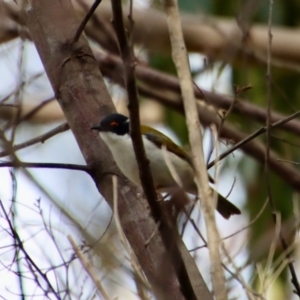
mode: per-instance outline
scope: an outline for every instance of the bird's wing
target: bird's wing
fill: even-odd
[[[187,152],[182,149],[169,138],[159,131],[147,126],[143,125],[141,127],[141,132],[146,138],[152,142],[159,148],[161,148],[163,144],[167,149],[169,151],[184,159],[190,164],[193,169],[193,165],[191,157]],[[215,183],[214,179],[208,174],[209,178],[210,183]]]
[[[141,132],[146,138],[152,142],[159,148],[160,148],[164,145],[168,151],[169,151],[184,159],[193,167],[192,160],[190,156],[187,152],[182,149],[169,138],[160,132],[150,127],[143,125],[141,127]]]

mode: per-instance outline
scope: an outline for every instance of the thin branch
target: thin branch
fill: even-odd
[[[178,73],[181,91],[182,94],[187,126],[188,126],[189,136],[195,168],[195,174],[197,187],[203,209],[208,239],[208,244],[211,268],[212,283],[216,299],[224,300],[227,299],[227,295],[225,283],[225,279],[222,268],[219,245],[219,235],[216,224],[214,210],[217,202],[213,200],[211,190],[209,186],[208,175],[206,169],[202,144],[202,137],[199,120],[197,105],[194,93],[193,81],[190,72],[186,48],[183,36],[182,27],[177,2],[176,0],[162,0],[167,18],[167,22],[172,49],[172,57]]]
[[[98,5],[100,4],[102,0],[95,0],[95,1],[88,12],[83,20],[80,25],[76,33],[72,42],[72,44],[76,43],[77,42],[85,27],[91,17],[96,9],[97,9]]]
[[[0,168],[3,167],[25,168],[42,168],[57,169],[61,169],[74,170],[83,171],[91,175],[91,171],[90,167],[83,165],[70,164],[54,163],[30,163],[18,161],[14,162],[4,162],[0,163]]]
[[[113,0],[112,2],[113,17],[113,23],[118,40],[121,54],[124,65],[125,86],[128,94],[129,101],[128,106],[130,118],[130,132],[135,153],[138,164],[140,177],[143,189],[148,202],[151,208],[155,220],[159,222],[161,214],[161,210],[157,200],[157,196],[155,190],[153,178],[149,166],[149,160],[147,159],[141,135],[139,111],[139,102],[135,78],[135,72],[134,57],[132,51],[128,42],[124,26],[123,19],[122,6],[120,0]]]
[[[139,102],[135,77],[135,67],[134,56],[126,35],[123,19],[121,0],[112,0],[113,19],[113,23],[119,43],[120,50],[124,66],[125,85],[128,95],[129,102],[128,106],[130,118],[131,130],[131,134],[134,150],[138,164],[140,177],[143,189],[153,216],[156,222],[161,222],[158,232],[161,234],[164,244],[170,255],[172,266],[171,272],[175,272],[177,279],[176,287],[168,297],[175,297],[179,299],[197,299],[200,290],[207,293],[207,288],[202,279],[201,275],[197,270],[195,264],[191,265],[191,269],[188,270],[184,256],[184,251],[189,255],[185,249],[180,250],[175,229],[173,223],[158,201],[151,172],[150,173],[149,162],[146,156],[144,147],[141,136],[139,113]],[[192,283],[190,274],[194,269],[195,271],[193,280],[197,280],[197,286]],[[199,292],[193,289],[199,289]]]
[[[0,152],[0,157],[3,157],[9,155],[14,152],[21,149],[31,146],[38,143],[44,143],[45,141],[58,134],[66,131],[70,129],[68,123],[64,123],[44,134],[40,136],[27,141],[14,146],[9,149]]]
[[[12,181],[12,193],[13,191],[12,202],[11,211],[12,225],[15,231],[18,232],[18,228],[16,220],[18,214],[16,202],[17,189],[16,170],[14,169],[9,171],[11,172],[10,173]],[[17,277],[19,282],[20,290],[20,296],[22,300],[26,299],[24,290],[24,286],[22,270],[21,259],[20,252],[18,247],[15,247],[15,259],[17,267]],[[15,239],[15,235],[13,235],[13,236],[15,240],[15,245],[18,245],[18,240]]]
[[[266,126],[259,129],[236,144],[226,151],[222,153],[219,157],[214,160],[207,165],[207,169],[209,169],[214,166],[217,162],[223,159],[236,150],[240,148],[255,138],[264,133],[267,131],[267,126]],[[273,129],[282,125],[300,116],[300,111],[298,111],[293,114],[279,121],[272,124],[270,124],[270,129]]]

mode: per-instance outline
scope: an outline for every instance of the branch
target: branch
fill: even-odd
[[[68,124],[66,123],[64,123],[44,134],[40,136],[27,141],[14,146],[10,149],[0,152],[0,157],[6,156],[16,151],[33,145],[39,143],[43,143],[48,139],[58,134],[66,131],[70,129]]]
[[[72,43],[76,43],[78,40],[86,25],[93,14],[97,8],[98,6],[101,2],[101,0],[95,0],[95,1],[89,10],[85,17],[82,21],[76,33],[72,42]]]
[[[4,162],[0,163],[0,167],[5,167],[24,168],[44,168],[57,169],[61,169],[74,170],[83,171],[91,175],[92,171],[89,166],[72,164],[50,163],[32,163],[17,161],[15,162]]]
[[[199,117],[197,111],[197,106],[196,99],[194,95],[193,83],[189,67],[188,57],[184,40],[179,12],[178,5],[176,0],[162,0],[167,18],[168,27],[172,48],[172,57],[178,73],[183,101],[184,108],[192,153],[197,187],[203,210],[208,240],[208,245],[211,268],[212,283],[216,299],[227,300],[227,295],[225,283],[225,279],[222,268],[219,244],[220,239],[215,220],[215,211],[216,204],[213,200],[211,189],[209,185],[208,175],[206,169],[203,149],[202,144],[203,137],[200,128]]]
[[[194,272],[192,277],[189,273],[196,269],[195,263],[189,265],[185,263],[185,259],[182,257],[187,250],[184,246],[180,250],[177,242],[178,238],[172,221],[168,215],[164,211],[158,201],[151,172],[149,166],[149,160],[147,159],[141,135],[139,115],[139,102],[135,78],[135,65],[133,52],[129,44],[124,27],[121,0],[112,0],[113,19],[113,23],[119,43],[120,50],[124,66],[124,70],[125,84],[128,95],[129,102],[128,106],[130,117],[130,127],[133,146],[138,164],[140,177],[143,189],[145,193],[152,214],[156,222],[160,222],[158,229],[162,237],[165,246],[168,250],[172,261],[172,266],[165,265],[169,269],[167,273],[174,272],[174,267],[177,279],[174,283],[175,287],[168,296],[166,293],[164,297],[175,299],[198,299],[198,295],[201,290],[206,290],[208,294],[207,288],[199,272]],[[164,271],[163,278],[169,276]],[[192,270],[188,270],[187,266],[191,266]],[[152,254],[156,257],[156,252]],[[193,276],[198,276],[191,280]],[[193,283],[198,280],[197,284]]]
[[[267,127],[266,126],[259,129],[253,133],[237,143],[229,149],[220,155],[214,160],[207,165],[207,169],[209,169],[214,166],[217,162],[223,159],[236,150],[240,148],[244,149],[243,148],[243,146],[254,139],[267,131]],[[297,112],[285,118],[284,119],[272,124],[270,124],[270,129],[273,129],[283,125],[284,124],[294,119],[295,118],[300,116],[300,111]],[[269,159],[270,161],[270,156]]]

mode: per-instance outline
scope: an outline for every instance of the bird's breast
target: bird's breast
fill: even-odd
[[[131,181],[140,186],[139,173],[131,138],[128,134],[120,136],[112,133],[105,132],[101,132],[100,135],[103,140],[107,145],[113,156],[116,163],[120,169]],[[156,187],[167,187],[174,186],[175,182],[171,173],[166,163],[162,150],[159,148],[145,137],[143,139],[147,157],[150,163],[150,167]],[[183,186],[189,189],[189,186],[193,185],[194,179],[194,173],[189,163],[176,155],[168,151],[167,153],[168,159],[174,167],[179,176]]]

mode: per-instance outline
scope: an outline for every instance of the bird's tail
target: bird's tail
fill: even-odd
[[[228,218],[232,215],[237,215],[241,214],[241,212],[235,205],[230,202],[224,197],[222,195],[218,194],[217,211],[226,219],[230,219]]]

